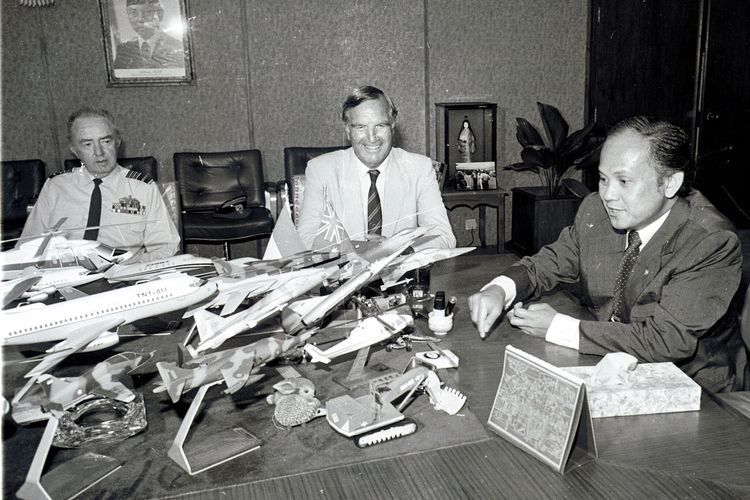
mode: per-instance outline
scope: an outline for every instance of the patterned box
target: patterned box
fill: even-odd
[[[565,367],[564,370],[584,380],[591,413],[593,418],[691,411],[700,410],[701,387],[671,362],[638,364],[635,369],[624,376],[625,384],[611,384],[591,383],[589,379],[595,368],[594,366],[582,367]]]

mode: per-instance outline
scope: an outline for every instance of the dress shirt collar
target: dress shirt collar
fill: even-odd
[[[101,177],[103,183],[108,179],[114,179],[119,171],[120,168],[119,163],[107,176]],[[88,179],[91,183],[95,177],[94,175],[90,173],[83,163],[79,171]]]
[[[637,231],[641,241],[641,249],[646,245],[658,230],[663,224],[672,210],[668,211],[656,220],[648,225],[642,229]],[[627,237],[625,240],[627,245]]]
[[[370,181],[368,172],[372,169],[363,164],[352,150],[351,154],[352,154],[354,164],[361,182],[365,183],[369,186]],[[381,174],[384,174],[387,170],[392,154],[392,148],[388,155],[380,165],[376,169],[380,171]]]

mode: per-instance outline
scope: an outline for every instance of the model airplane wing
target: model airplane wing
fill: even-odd
[[[244,367],[240,370],[236,367],[231,367],[227,368],[221,368],[221,375],[227,387],[224,392],[228,394],[231,394],[236,392],[243,388],[250,380],[252,367]],[[257,380],[261,377],[256,376],[253,380]]]
[[[71,286],[67,287],[63,287],[58,290],[65,300],[74,300],[74,299],[88,296],[89,295]]]
[[[129,402],[133,400],[135,396],[132,390],[128,388],[125,384],[119,381],[111,381],[106,388],[101,386],[94,388],[91,392],[98,395],[124,402]]]
[[[239,290],[231,293],[227,296],[226,301],[220,313],[220,316],[226,316],[233,313],[238,308],[248,295],[247,290]]]
[[[4,307],[20,297],[33,286],[42,279],[41,273],[37,275],[24,276],[8,281],[2,282],[2,307]]]
[[[26,378],[37,377],[57,365],[73,353],[80,351],[97,339],[100,335],[109,330],[121,325],[123,321],[117,318],[111,318],[87,325],[82,329],[72,330],[67,339],[54,345],[52,348],[48,350],[49,354],[43,358],[41,362],[33,369],[25,375]]]

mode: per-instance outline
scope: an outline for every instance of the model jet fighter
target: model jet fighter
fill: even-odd
[[[303,344],[312,333],[295,336],[272,336],[245,346],[198,356],[188,361],[181,367],[174,363],[162,362],[156,364],[163,382],[153,389],[155,393],[166,391],[175,404],[183,394],[193,389],[222,381],[226,385],[225,394],[231,394],[263,378],[263,374],[258,373],[267,363]]]
[[[46,419],[51,415],[56,415],[91,397],[101,396],[128,403],[135,399],[135,393],[121,381],[125,376],[147,362],[153,357],[153,353],[122,352],[114,355],[90,368],[78,376],[59,378],[49,374],[39,376],[36,385],[20,400],[14,401],[12,413],[13,419],[20,425]]]
[[[305,344],[304,351],[311,355],[313,363],[329,363],[332,359],[361,349],[389,339],[414,323],[412,314],[400,314],[396,311],[391,311],[376,316],[372,316],[364,319],[351,331],[346,339],[325,351],[311,344]]]

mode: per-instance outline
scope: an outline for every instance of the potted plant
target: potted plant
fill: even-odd
[[[597,132],[595,123],[588,124],[579,130],[569,134],[569,125],[555,106],[537,102],[538,107],[545,133],[546,142],[535,126],[523,118],[517,118],[516,136],[523,149],[521,153],[521,162],[510,165],[505,169],[536,172],[542,181],[542,186],[521,187],[513,188],[512,227],[512,242],[508,245],[519,254],[534,254],[543,246],[556,240],[561,230],[572,223],[581,200],[590,190],[580,182],[567,176],[573,171],[598,164],[598,154],[604,139]]]

